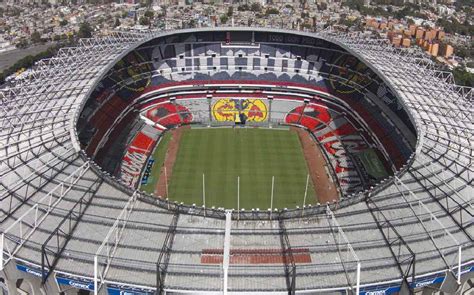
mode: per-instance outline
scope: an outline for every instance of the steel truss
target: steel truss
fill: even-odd
[[[409,172],[417,182],[421,185],[426,188],[430,186],[434,186],[434,190],[426,189],[426,191],[439,205],[447,214],[459,228],[463,231],[468,238],[472,241],[472,237],[470,233],[466,230],[468,226],[472,224],[472,214],[470,206],[471,200],[465,200],[461,197],[460,201],[456,199],[452,196],[455,195],[460,196],[456,190],[447,191],[440,186],[432,180],[429,176],[421,174],[419,171],[415,170]],[[455,213],[459,213],[459,221],[455,217]],[[444,199],[446,205],[441,204],[441,199]],[[434,172],[434,177],[439,179]],[[454,203],[454,205],[450,206],[450,202]],[[445,183],[442,179],[440,182]],[[467,217],[462,217],[467,214]],[[414,175],[417,174],[418,176]]]
[[[413,291],[408,280],[409,277],[412,283],[415,282],[415,254],[403,238],[383,213],[382,209],[378,207],[376,203],[372,198],[368,197],[366,200],[367,206],[377,225],[377,226],[390,250],[392,255],[396,262],[402,278],[402,282],[400,288],[400,294],[413,294]]]
[[[43,162],[39,162],[36,168],[30,170],[31,172],[23,176],[19,173],[16,175],[18,178],[12,187],[5,186],[5,196],[3,196],[0,202],[3,213],[1,220],[3,221],[14,213],[27,202],[32,199],[34,195],[43,188],[61,173],[63,169],[69,165],[74,160],[75,156],[72,152],[71,154],[72,149],[70,148],[62,152],[58,157],[50,159],[45,163]],[[18,193],[19,190],[24,188],[24,194]],[[51,153],[46,155],[54,155]],[[26,173],[29,172],[27,169]]]
[[[362,56],[376,65],[381,65],[385,74],[394,78],[391,83],[396,89],[399,94],[406,99],[405,102],[415,104],[419,103],[419,95],[415,100],[404,94],[405,92],[410,93],[414,90],[423,92],[430,101],[436,102],[439,100],[455,103],[453,106],[460,105],[464,107],[459,109],[462,113],[461,118],[467,121],[472,120],[472,88],[466,88],[458,89],[451,74],[436,69],[433,62],[425,58],[418,59],[410,54],[405,54],[403,50],[396,49],[388,45],[382,41],[371,41],[362,39],[354,40],[344,34],[334,34],[335,39],[349,45],[353,49],[362,53]],[[437,103],[433,103],[437,110],[436,115],[454,116],[455,113],[448,109],[444,112],[440,111]],[[463,132],[463,128],[458,129],[455,125],[448,131]],[[455,92],[459,96],[446,95],[447,92]],[[412,85],[408,85],[411,81],[415,81]],[[431,88],[426,85],[434,85]],[[413,67],[414,63],[418,67]],[[398,81],[404,81],[400,84]]]
[[[415,159],[415,163],[421,165],[432,173],[432,174],[439,182],[444,184],[449,188],[449,192],[437,185],[434,194],[434,198],[438,200],[437,191],[439,190],[443,196],[445,194],[446,208],[452,216],[454,212],[450,211],[448,199],[456,204],[454,211],[459,211],[460,215],[460,227],[465,229],[466,225],[463,221],[467,222],[467,226],[472,222],[474,206],[473,205],[473,199],[471,198],[467,199],[458,192],[458,190],[466,187],[473,181],[468,179],[465,184],[460,178],[460,175],[456,174],[452,177],[446,176],[446,172],[444,168],[439,168],[438,167],[439,171],[435,171],[433,167],[433,162],[430,161],[428,164],[417,159]],[[432,184],[436,185],[432,180],[432,178],[425,176],[418,180],[425,182],[429,182]],[[447,179],[459,182],[461,182],[456,188],[451,185],[447,180]],[[463,219],[463,212],[468,215]],[[466,233],[472,241],[472,237],[466,232]],[[455,195],[457,199],[454,198]]]
[[[173,216],[171,223],[166,235],[158,258],[156,264],[156,294],[159,295],[164,294],[165,280],[172,247],[179,217],[179,213],[177,211]]]
[[[361,263],[358,257],[352,247],[342,228],[337,221],[335,216],[328,205],[326,208],[326,213],[329,225],[339,254],[340,260],[346,276],[348,286],[352,293],[358,295],[360,288],[360,281]],[[354,273],[351,273],[351,268]],[[355,264],[355,271],[353,270]]]
[[[434,248],[439,254],[447,269],[447,274],[450,274],[456,278],[458,284],[461,284],[461,278],[462,246],[446,227],[439,220],[423,202],[409,189],[407,185],[398,178],[396,178],[395,184],[405,201],[410,207],[413,213],[431,240]],[[436,236],[433,232],[441,229],[445,234],[439,235],[438,233]],[[443,247],[439,245],[444,242],[452,245],[448,247]],[[454,254],[450,260],[448,256],[453,249],[455,250]],[[404,188],[405,190],[401,189],[400,186]]]
[[[0,90],[0,146],[1,208],[6,210],[6,218],[16,218],[15,211],[22,206],[32,206],[0,235],[0,249],[4,255],[0,259],[0,270],[8,263],[41,224],[90,168],[110,181],[111,185],[132,195],[94,256],[95,292],[99,291],[104,282],[122,235],[137,199],[171,210],[174,214],[157,263],[157,292],[162,292],[179,215],[183,213],[227,220],[228,213],[221,210],[179,205],[150,197],[143,193],[131,192],[88,161],[60,181],[57,177],[65,168],[64,160],[73,158],[79,150],[73,129],[80,109],[96,81],[119,55],[144,40],[161,33],[117,33],[111,36],[81,40],[77,47],[62,48],[55,57],[38,62],[25,78],[14,82],[9,89]],[[436,201],[428,205],[440,206],[447,215],[459,214],[460,218],[447,217],[447,222],[460,220],[459,228],[466,228],[472,224],[472,199],[459,191],[472,183],[472,163],[474,159],[472,144],[474,131],[472,126],[474,93],[472,88],[456,86],[451,73],[441,71],[426,57],[390,47],[385,40],[368,40],[327,30],[315,36],[343,43],[367,60],[388,79],[390,86],[415,122],[418,138],[416,153],[393,181],[387,181],[384,185],[394,184],[411,210],[413,216],[423,228],[449,272],[460,282],[462,245],[441,221],[442,210],[433,213],[401,179],[402,172],[409,177],[417,174],[416,180]],[[42,252],[43,283],[53,271],[76,227],[90,203],[94,188],[83,196],[61,221],[43,244]],[[396,229],[397,224],[390,222],[373,200],[369,199],[367,204],[397,263],[404,282],[413,281],[415,255]],[[330,208],[316,207],[306,209],[307,215],[326,214],[347,279],[349,287],[354,293],[359,291],[361,263]],[[300,211],[279,211],[282,249],[292,268],[285,271],[286,278],[294,278],[289,284],[294,291],[296,269],[283,219],[302,216]],[[267,212],[239,212],[240,219],[268,220]],[[413,168],[411,163],[421,164],[430,173],[429,177]],[[42,195],[41,189],[47,183],[57,184],[48,194]],[[348,205],[364,197],[360,194],[350,199],[341,200],[340,204]],[[420,160],[423,155],[433,159],[440,167]],[[362,88],[353,81],[346,81],[354,87]],[[442,242],[449,243],[449,247],[442,247]],[[235,219],[238,213],[233,212],[231,217]]]
[[[135,191],[129,199],[115,221],[96,252],[94,258],[94,294],[97,295],[105,280],[109,268],[117,247],[120,242],[124,230],[136,203],[137,199],[137,194]]]
[[[231,236],[232,214],[231,210],[226,210],[225,234],[224,237],[223,259],[223,291],[224,295],[228,294],[228,273],[230,261],[230,249],[231,245],[230,242]]]
[[[41,264],[42,284],[45,284],[48,278],[54,270],[62,254],[73,234],[82,217],[89,206],[100,184],[99,179],[89,188],[87,188],[87,192],[78,200],[74,206],[51,233],[42,245],[41,250]]]
[[[44,196],[5,230],[0,237],[0,247],[1,253],[8,255],[6,259],[0,254],[0,270],[3,270],[4,266],[11,260],[21,247],[48,216],[51,211],[61,202],[63,198],[82,177],[89,169],[89,162],[85,162],[82,166],[78,167],[75,171],[68,175],[65,179],[52,189],[49,193]]]
[[[285,271],[286,282],[287,286],[288,294],[294,295],[296,291],[296,266],[291,246],[289,239],[283,219],[279,219],[280,238],[282,247],[283,255],[283,260]]]

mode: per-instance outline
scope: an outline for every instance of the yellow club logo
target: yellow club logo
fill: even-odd
[[[215,120],[223,122],[225,121],[236,122],[244,122],[248,121],[253,122],[262,122],[266,120],[268,115],[268,110],[267,106],[263,100],[259,99],[236,99],[226,98],[217,100],[212,107],[212,113]]]

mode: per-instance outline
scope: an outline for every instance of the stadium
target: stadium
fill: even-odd
[[[1,90],[0,156],[1,190],[0,285],[3,292],[34,294],[257,294],[470,294],[474,272],[473,221],[473,89],[455,85],[452,74],[438,70],[432,61],[419,53],[392,47],[383,40],[366,39],[359,35],[328,30],[316,33],[265,28],[222,27],[139,33],[128,32],[81,40],[77,47],[62,48],[55,57],[38,62],[29,76]]]

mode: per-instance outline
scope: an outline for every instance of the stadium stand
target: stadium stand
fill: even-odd
[[[47,294],[82,290],[96,293],[130,292],[153,293],[193,291],[207,293],[263,291],[267,292],[318,291],[390,294],[405,290],[421,291],[426,287],[452,294],[472,277],[474,251],[472,231],[473,91],[453,84],[451,76],[434,69],[429,60],[400,52],[379,40],[370,40],[334,32],[307,33],[265,28],[208,28],[145,33],[117,33],[109,37],[82,40],[78,47],[61,49],[56,57],[40,62],[33,70],[32,77],[0,91],[0,142],[1,246],[0,275],[12,294],[18,288],[30,293],[41,291]],[[186,90],[185,81],[194,81],[194,89],[235,81],[252,90],[252,82],[260,91],[281,92],[306,95],[317,103],[316,95],[339,102],[339,108],[353,109],[342,117],[355,128],[363,127],[367,134],[373,134],[394,164],[393,174],[361,192],[345,194],[339,203],[278,211],[269,217],[267,210],[234,212],[167,202],[142,193],[124,184],[94,162],[99,154],[113,148],[104,137],[116,130],[124,132],[153,128],[153,135],[161,131],[149,126],[138,129],[135,118],[121,125],[132,107],[156,98],[170,105],[171,96]],[[269,264],[202,264],[202,252],[217,248],[226,262],[236,250],[284,253],[287,263]],[[270,115],[279,123],[286,117],[285,110],[297,109],[305,100],[273,100]],[[205,119],[202,101],[182,98],[183,106],[197,111],[194,120]],[[295,262],[293,249],[308,249],[312,262]],[[171,107],[177,119],[163,121],[170,126],[186,122],[188,116]],[[314,126],[311,116],[305,116],[305,125]],[[347,59],[351,67],[340,69]],[[128,149],[135,143],[124,140]],[[209,87],[216,91],[226,89]]]

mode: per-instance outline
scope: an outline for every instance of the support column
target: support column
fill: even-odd
[[[223,270],[224,276],[223,281],[223,294],[227,294],[228,284],[228,271],[230,259],[230,248],[231,228],[232,214],[230,210],[226,210],[225,235],[224,241],[223,260]]]

